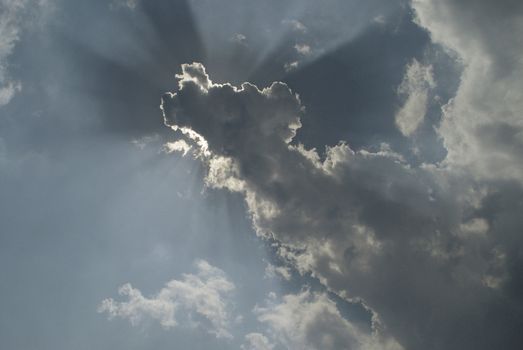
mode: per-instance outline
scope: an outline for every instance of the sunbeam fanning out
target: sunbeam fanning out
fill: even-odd
[[[505,0],[0,0],[0,316],[0,349],[53,350],[85,349],[116,350],[162,349],[221,350],[519,350],[523,341],[523,157],[523,1]]]
[[[383,26],[387,20],[396,21],[399,1],[384,2],[380,1],[329,0],[322,2],[307,0],[278,1],[228,0],[226,6],[220,1],[203,0],[189,2],[206,54],[204,60],[208,66],[220,79],[225,78],[237,82],[248,79],[264,65],[277,63],[280,74],[296,69],[329,53],[342,45],[351,41],[368,26],[372,26],[379,22]]]

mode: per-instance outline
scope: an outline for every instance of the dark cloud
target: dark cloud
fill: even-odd
[[[182,66],[178,91],[164,96],[162,104],[166,125],[196,132],[185,132],[188,137],[204,146],[206,153],[200,155],[210,167],[206,182],[211,186],[226,188],[244,195],[258,234],[274,238],[281,243],[280,253],[300,271],[311,273],[340,296],[361,298],[377,315],[379,324],[408,349],[439,349],[490,348],[496,343],[508,348],[520,340],[519,332],[510,331],[514,321],[522,316],[514,304],[520,304],[517,298],[509,297],[504,282],[512,272],[505,260],[509,253],[510,242],[492,243],[496,233],[484,216],[472,214],[486,191],[492,190],[497,185],[478,184],[453,172],[433,166],[410,167],[384,143],[377,152],[354,151],[342,143],[327,149],[324,156],[291,143],[295,128],[299,126],[300,101],[284,83],[275,83],[263,91],[246,82],[239,89],[230,85],[212,84],[200,63]],[[513,318],[501,317],[508,310],[512,310]]]

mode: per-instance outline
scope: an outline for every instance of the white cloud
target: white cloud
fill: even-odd
[[[310,46],[306,44],[296,44],[294,47],[297,53],[301,54],[299,55],[307,56],[311,54],[312,52],[312,50]]]
[[[386,20],[384,15],[379,15],[375,16],[372,20],[374,22],[378,24],[382,25],[386,24]]]
[[[408,136],[412,135],[423,121],[426,113],[429,94],[430,89],[434,88],[435,86],[431,65],[422,65],[414,58],[412,62],[407,65],[405,74],[403,80],[398,89],[398,94],[406,98],[404,104],[396,114],[395,119],[397,126],[404,136]]]
[[[191,150],[192,146],[188,144],[185,140],[181,139],[173,142],[169,142],[165,143],[164,148],[165,149],[167,153],[177,152],[181,152],[184,157],[190,150]]]
[[[286,72],[290,72],[297,69],[299,66],[299,62],[297,61],[291,61],[293,62],[288,62],[284,64],[284,69]]]
[[[140,0],[112,0],[111,4],[110,5],[111,8],[124,7],[133,10],[138,6]]]
[[[276,303],[268,300],[268,306],[255,308],[259,321],[267,325],[268,329],[267,333],[279,344],[283,345],[285,349],[325,350],[351,349],[358,350],[403,350],[392,338],[382,339],[376,330],[366,329],[361,328],[349,322],[342,316],[335,303],[323,293],[312,293],[308,289],[296,294],[284,295],[282,303]]]
[[[246,343],[241,346],[241,350],[270,350],[274,349],[274,348],[273,344],[271,344],[267,337],[262,334],[258,333],[250,333],[245,336]]]
[[[438,130],[448,152],[445,165],[465,171],[476,177],[485,179],[512,179],[523,182],[523,120],[521,113],[523,106],[523,24],[522,18],[523,3],[519,1],[463,1],[445,0],[439,1],[413,0],[412,4],[419,24],[428,30],[433,40],[454,52],[464,67],[460,85],[456,95],[443,109],[443,120]]]
[[[268,278],[273,278],[277,277],[282,278],[287,281],[291,280],[292,276],[292,274],[290,268],[286,266],[276,266],[269,263],[266,267],[265,270],[265,277]]]
[[[6,83],[4,81],[4,86],[0,88],[0,106],[7,105],[17,92],[21,91],[22,86],[20,82],[16,82],[10,81]]]
[[[10,64],[9,60],[17,43],[20,39],[23,32],[27,27],[37,24],[48,15],[53,7],[48,0],[0,0],[0,107],[8,104],[15,95],[22,90],[22,84],[11,76],[9,70]]]
[[[9,76],[8,69],[8,59],[20,37],[20,16],[28,1],[2,0],[0,2],[0,107],[9,103],[16,92],[21,90],[21,86],[20,82],[12,81]]]
[[[128,283],[119,288],[119,294],[125,297],[129,300],[120,302],[111,298],[103,300],[98,308],[98,312],[108,314],[110,318],[117,317],[128,319],[133,325],[137,325],[147,318],[156,320],[165,328],[178,327],[180,317],[193,324],[206,327],[209,333],[213,334],[218,338],[231,338],[230,328],[231,316],[229,296],[235,287],[228,279],[223,271],[202,260],[197,262],[197,274],[184,274],[182,280],[171,280],[156,294],[150,297],[143,296],[140,290],[134,288]],[[200,322],[194,319],[193,314],[206,320]]]
[[[246,45],[247,41],[247,37],[243,34],[239,33],[235,33],[231,38],[231,42],[232,41],[238,44],[245,45]]]
[[[160,140],[160,136],[157,134],[153,134],[155,135],[148,135],[135,139],[131,140],[131,144],[138,148],[138,149],[143,150],[149,145],[157,142]]]

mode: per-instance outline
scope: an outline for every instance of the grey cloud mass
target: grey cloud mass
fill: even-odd
[[[0,3],[0,107],[8,104],[15,94],[20,91],[22,87],[20,82],[12,79],[9,74],[9,59],[16,44],[19,39],[24,26],[25,17],[24,15],[27,11],[27,7],[33,7],[33,5],[38,5],[38,1],[10,0],[2,0]]]
[[[344,319],[334,302],[330,300],[326,294],[313,294],[308,289],[295,294],[284,295],[280,304],[274,300],[268,300],[266,306],[258,307],[254,310],[260,321],[268,326],[267,333],[286,349],[293,349],[316,350],[322,349],[397,350],[404,349],[393,339],[381,336],[378,329],[372,329],[372,332],[363,330]],[[251,335],[248,339],[253,343],[261,343],[266,347],[270,348],[268,342],[259,336],[255,337]]]
[[[163,96],[162,105],[166,125],[184,130],[187,137],[204,149],[201,155],[209,168],[206,180],[209,186],[243,193],[258,234],[280,242],[280,254],[303,273],[310,273],[341,297],[361,299],[375,314],[377,321],[406,348],[447,349],[490,348],[496,344],[510,346],[519,340],[519,332],[511,332],[513,320],[521,320],[518,297],[509,297],[507,287],[510,280],[518,277],[511,274],[506,262],[515,258],[510,256],[512,242],[501,240],[487,219],[479,213],[488,193],[495,190],[496,185],[476,181],[444,167],[427,164],[414,168],[384,143],[377,152],[352,150],[345,142],[328,148],[322,154],[292,142],[304,110],[298,97],[282,82],[261,90],[246,82],[239,88],[226,84],[214,84],[200,63],[182,65],[178,91]],[[514,318],[506,319],[502,316],[510,310]]]

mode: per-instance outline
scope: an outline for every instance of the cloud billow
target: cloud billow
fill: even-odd
[[[344,142],[326,149],[324,154],[292,142],[304,111],[299,99],[284,83],[274,83],[264,90],[246,82],[239,87],[212,82],[200,63],[182,65],[178,91],[163,95],[162,106],[166,125],[185,134],[186,138],[202,150],[197,154],[208,167],[207,186],[243,193],[257,233],[263,237],[277,239],[280,255],[302,273],[310,273],[331,290],[345,298],[358,298],[375,313],[376,329],[379,337],[395,339],[407,349],[439,349],[490,348],[494,344],[511,344],[519,335],[507,330],[509,322],[502,314],[507,311],[521,315],[513,306],[517,299],[507,299],[506,286],[511,277],[506,262],[511,260],[507,243],[497,238],[490,221],[480,210],[489,186],[435,165],[410,166],[385,143],[377,151],[353,150]]]
[[[443,119],[438,128],[438,132],[443,141],[448,152],[444,165],[469,172],[471,176],[483,179],[523,181],[523,126],[522,121],[523,99],[521,93],[523,89],[523,22],[521,18],[523,11],[522,1],[505,0],[496,2],[490,1],[461,1],[447,0],[441,1],[413,0],[412,4],[418,24],[429,31],[433,40],[458,56],[464,67],[459,88],[454,97],[443,109]]]
[[[197,262],[197,274],[184,274],[181,280],[172,279],[156,295],[149,297],[144,297],[140,290],[134,288],[128,283],[120,287],[119,294],[128,298],[128,300],[120,302],[110,298],[103,300],[98,308],[98,312],[107,313],[110,318],[118,317],[128,319],[133,325],[137,325],[147,319],[157,320],[165,329],[178,327],[180,317],[185,325],[202,326],[206,327],[209,333],[214,335],[218,338],[232,338],[230,330],[232,320],[230,295],[235,287],[222,270],[211,265],[207,261],[202,260]],[[197,322],[198,317],[206,322]]]

